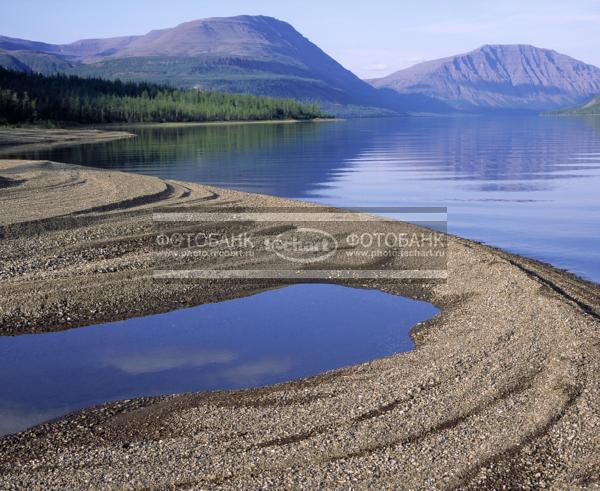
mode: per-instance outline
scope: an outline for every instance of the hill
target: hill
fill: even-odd
[[[7,69],[46,74],[53,74],[68,71],[72,69],[74,65],[63,57],[48,53],[27,51],[10,51],[0,50],[0,66]]]
[[[183,23],[173,28],[152,31],[141,36],[83,40],[62,46],[4,37],[0,37],[0,49],[13,56],[14,60],[9,60],[10,68],[35,70],[23,57],[23,52],[46,53],[65,63],[58,71],[77,75],[170,84],[179,87],[293,98],[304,101],[319,101],[328,111],[341,112],[346,108],[361,106],[363,110],[382,113],[400,110],[406,98],[378,91],[346,69],[288,24],[270,17],[258,16],[239,16],[223,18],[210,18]],[[18,67],[19,61],[26,67]]]
[[[370,81],[376,88],[388,88],[402,94],[419,94],[443,101],[459,110],[547,110],[576,105],[600,92],[600,69],[556,52],[527,45],[487,45],[468,53],[437,60],[425,62],[397,72],[383,78]]]
[[[557,113],[557,114],[576,115],[600,115],[600,95],[598,95],[586,103],[582,105],[577,107],[564,110]]]

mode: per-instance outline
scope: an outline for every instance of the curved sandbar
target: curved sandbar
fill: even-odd
[[[90,409],[0,440],[0,488],[97,488],[295,488],[437,488],[496,489],[503,487],[582,489],[600,485],[600,292],[598,287],[542,264],[462,239],[449,236],[448,279],[445,283],[418,283],[364,280],[353,283],[427,300],[444,309],[440,315],[413,330],[417,350],[295,382],[247,391],[180,395],[119,402]],[[152,210],[176,207],[196,211],[236,205],[239,209],[289,205],[290,201],[199,185],[59,164],[5,161],[0,164],[0,232],[4,237],[0,244],[0,326],[4,335],[74,327],[247,294],[278,285],[272,281],[151,282],[150,271],[173,260],[150,245],[156,232],[151,221]],[[254,224],[253,232],[267,236],[274,230]],[[91,182],[102,191],[90,193]],[[398,222],[399,230],[412,227]]]
[[[135,137],[135,135],[126,131],[110,130],[88,129],[53,129],[31,128],[0,128],[0,155],[6,155],[12,152],[33,151],[56,147],[105,142],[113,140],[123,139]]]

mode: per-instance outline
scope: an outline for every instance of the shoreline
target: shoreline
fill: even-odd
[[[8,156],[13,153],[28,152],[59,147],[65,147],[84,144],[90,144],[137,137],[134,133],[119,130],[151,128],[177,128],[211,126],[230,126],[264,124],[289,124],[339,122],[344,120],[339,118],[317,118],[309,120],[296,120],[292,119],[278,120],[250,120],[191,122],[184,122],[118,123],[95,125],[84,125],[73,127],[50,129],[32,126],[28,127],[0,127],[0,158]]]
[[[58,129],[26,128],[8,127],[4,128],[0,127],[0,156],[6,155],[17,152],[24,152],[49,149],[50,148],[105,142],[115,140],[132,138],[137,135],[122,131],[104,131],[90,127],[81,129]]]
[[[371,288],[431,302],[443,312],[410,331],[417,347],[412,351],[278,385],[240,391],[178,395],[122,401],[87,409],[0,440],[0,487],[56,488],[73,487],[217,487],[226,489],[371,486],[376,487],[495,489],[502,485],[532,488],[543,485],[574,489],[600,483],[600,416],[596,410],[600,394],[600,287],[544,264],[464,239],[448,236],[448,280],[444,282],[396,282],[388,280],[333,281],[338,284]],[[0,334],[21,334],[76,327],[250,294],[261,289],[282,286],[282,282],[215,281],[204,284],[151,282],[147,272],[168,261],[145,242],[152,234],[152,212],[163,209],[218,210],[233,204],[242,209],[279,206],[314,207],[307,203],[189,183],[48,162],[0,161],[1,192],[7,196],[0,208],[0,251],[6,259],[0,271]],[[261,234],[273,233],[252,224],[252,231]],[[397,222],[398,231],[414,227]]]
[[[188,122],[159,122],[137,123],[117,123],[98,125],[97,128],[105,129],[116,128],[173,128],[188,127],[211,126],[230,126],[245,125],[268,124],[285,124],[308,123],[319,123],[345,121],[341,118],[317,118],[308,120],[293,119],[271,120],[242,120],[220,121]]]

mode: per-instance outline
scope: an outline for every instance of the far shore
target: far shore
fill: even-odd
[[[278,385],[239,391],[188,394],[117,401],[80,411],[0,440],[0,489],[57,489],[106,488],[166,489],[314,489],[349,488],[394,489],[582,489],[599,484],[600,386],[600,288],[550,266],[448,234],[447,281],[400,281],[383,278],[325,280],[343,285],[371,288],[430,302],[442,309],[440,314],[411,330],[416,350]],[[314,204],[180,181],[44,161],[0,160],[0,335],[35,334],[167,311],[182,307],[234,298],[291,283],[277,280],[156,281],[155,269],[206,268],[206,258],[181,257],[177,251],[156,247],[156,234],[182,233],[190,224],[154,222],[154,212],[173,210],[201,213],[234,209],[238,212],[289,207],[309,211]],[[407,265],[412,269],[429,266],[429,260],[388,254],[385,258],[327,259],[336,268],[358,267],[380,271]],[[250,233],[264,241],[299,224],[215,222],[218,231],[228,234]],[[216,260],[221,268],[236,270],[244,265],[245,258],[220,256]],[[389,221],[389,232],[425,231],[413,225]],[[250,263],[272,265],[274,255],[258,255]],[[333,235],[351,233],[352,223],[339,223]]]
[[[100,129],[121,128],[146,128],[150,127],[165,128],[208,126],[222,126],[245,125],[268,124],[284,124],[307,123],[336,122],[343,121],[343,119],[337,118],[314,118],[316,119],[299,120],[299,119],[267,120],[243,120],[221,121],[187,122],[159,122],[137,123],[115,123],[95,126]]]

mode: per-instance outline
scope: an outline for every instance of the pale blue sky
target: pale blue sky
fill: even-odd
[[[506,43],[524,43],[553,49],[590,63],[600,66],[600,0],[507,0],[503,1],[467,0],[442,1],[426,0],[409,1],[377,0],[358,2],[347,0],[306,0],[302,1],[260,0],[247,1],[239,0],[108,0],[98,1],[64,0],[0,0],[0,35],[64,44],[82,38],[106,37],[130,34],[142,34],[152,29],[171,27],[182,22],[205,17],[250,14],[270,15],[286,21],[344,65],[363,78],[382,76],[420,61],[465,52],[485,44]]]

